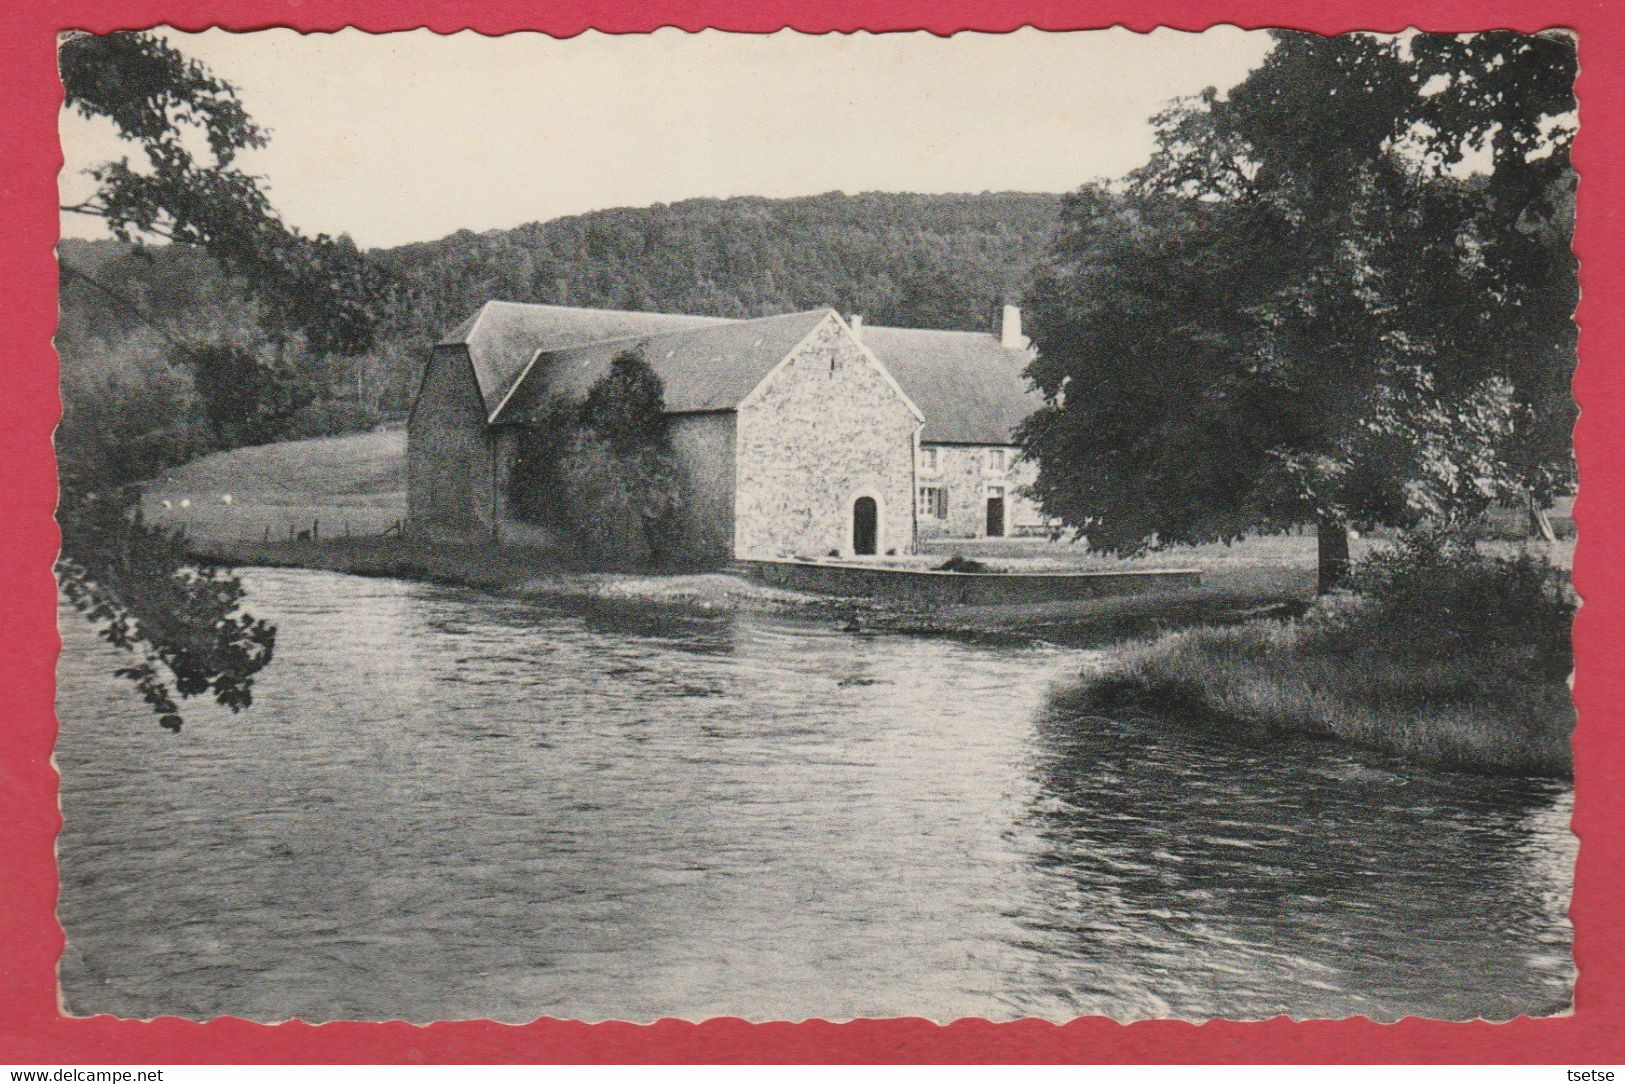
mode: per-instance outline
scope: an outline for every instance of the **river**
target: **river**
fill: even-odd
[[[166,733],[112,670],[120,655],[65,611],[59,694],[64,998],[72,1013],[282,1019],[621,1018],[1075,1017],[1506,1017],[1563,1011],[1570,994],[1571,789],[1561,784],[1434,772],[1324,742],[1242,744],[1173,722],[1066,717],[1050,705],[1054,690],[1100,658],[1088,649],[845,632],[829,622],[756,614],[685,614],[625,607],[580,611],[453,588],[290,570],[249,570],[250,607],[280,625],[276,656],[242,715],[193,703],[181,734]]]

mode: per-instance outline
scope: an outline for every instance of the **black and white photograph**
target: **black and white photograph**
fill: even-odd
[[[1294,30],[829,33],[474,34],[155,28],[61,34],[59,583],[60,1005],[66,1015],[263,1021],[992,1019],[1502,1021],[1572,1012],[1574,462],[1576,37],[1569,31],[1318,35]]]

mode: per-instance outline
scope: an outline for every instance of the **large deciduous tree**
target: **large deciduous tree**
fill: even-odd
[[[119,240],[162,240],[195,245],[241,281],[259,302],[258,317],[274,343],[297,339],[314,351],[350,353],[365,349],[372,341],[374,285],[355,247],[345,238],[305,237],[279,219],[258,180],[235,166],[238,152],[263,145],[267,136],[249,118],[232,86],[152,33],[117,33],[101,36],[73,32],[61,39],[59,59],[67,109],[108,121],[139,153],[139,159],[103,163],[88,170],[96,185],[93,195],[63,211],[100,217]],[[67,599],[101,628],[103,638],[135,656],[119,673],[133,681],[166,728],[180,729],[177,699],[208,693],[233,712],[249,705],[254,677],[271,659],[276,630],[240,610],[243,589],[236,577],[190,559],[182,538],[141,522],[137,495],[114,449],[100,455],[64,456],[59,462],[62,551],[57,570]],[[201,376],[200,386],[241,391],[247,357],[231,349],[188,341],[187,328],[143,314]]]
[[[1132,552],[1160,544],[1225,540],[1310,520],[1320,525],[1322,590],[1346,576],[1349,525],[1468,519],[1513,488],[1545,501],[1568,479],[1576,278],[1569,242],[1572,223],[1573,41],[1499,33],[1465,37],[1349,35],[1335,39],[1280,31],[1274,51],[1240,86],[1176,103],[1156,119],[1158,147],[1150,162],[1116,189],[1086,188],[1068,197],[1059,234],[1029,293],[1030,327],[1041,354],[1029,372],[1049,402],[1026,426],[1022,438],[1041,466],[1036,490],[1047,511],[1081,530],[1100,549]]]

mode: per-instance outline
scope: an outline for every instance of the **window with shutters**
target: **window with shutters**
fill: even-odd
[[[937,486],[924,486],[919,488],[919,515],[937,519],[945,519],[947,515],[947,491],[945,487]]]

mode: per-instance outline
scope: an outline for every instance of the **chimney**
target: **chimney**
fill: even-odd
[[[1007,304],[1003,308],[1001,339],[1001,346],[1007,349],[1016,350],[1026,349],[1030,342],[1022,333],[1021,311],[1019,306]]]
[[[863,321],[863,317],[861,313],[857,313],[849,316],[847,321],[854,338],[861,341],[862,337]]]

